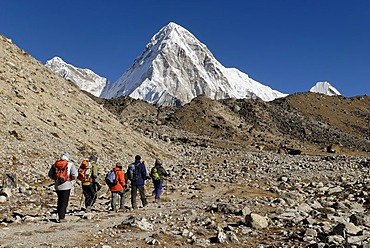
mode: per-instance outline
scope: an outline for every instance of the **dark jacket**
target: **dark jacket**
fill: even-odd
[[[151,176],[153,172],[154,167],[155,168],[157,169],[157,172],[160,178],[160,182],[161,180],[163,183],[164,177],[167,177],[168,175],[167,171],[166,171],[162,165],[160,165],[156,164],[151,170]],[[153,180],[154,182],[154,179]]]
[[[143,163],[139,161],[135,161],[135,164],[134,162],[137,178],[137,179],[132,181],[131,184],[135,186],[142,185],[144,185],[147,175],[146,167],[145,167],[144,163]]]

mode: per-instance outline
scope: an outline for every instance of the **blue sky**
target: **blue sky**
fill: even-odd
[[[55,56],[59,56],[66,62],[81,68],[88,68],[114,82],[124,73],[141,53],[153,35],[170,22],[175,22],[188,30],[207,46],[219,62],[226,67],[234,67],[246,73],[252,78],[260,82],[284,93],[306,92],[319,81],[328,81],[346,97],[366,94],[370,96],[370,0],[252,0],[150,0],[134,1],[112,0],[101,1],[93,0],[65,0],[61,1],[39,0],[1,0],[0,5],[0,33],[12,39],[14,43],[43,63]]]

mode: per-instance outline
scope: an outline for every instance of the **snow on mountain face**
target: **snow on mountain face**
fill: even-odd
[[[328,82],[317,82],[316,85],[311,88],[310,91],[311,92],[319,93],[331,96],[337,95],[341,95],[341,93],[334,87]]]
[[[279,97],[284,97],[286,94],[281,93],[250,78],[244,73],[234,68],[226,68],[217,61],[205,45],[200,42],[197,38],[184,28],[174,23],[170,23],[155,34],[142,54],[135,60],[133,64],[115,83],[109,84],[104,88],[100,96],[104,98],[114,98],[123,95],[161,105],[182,105],[189,102],[194,98],[200,95],[204,95],[212,99],[237,98],[261,98],[262,100],[269,101]]]
[[[101,77],[92,71],[88,69],[83,69],[75,67],[72,65],[68,64],[58,57],[54,57],[46,62],[45,66],[52,70],[54,72],[58,74],[62,77],[70,80],[76,84],[79,88],[88,92],[98,97],[99,97],[104,87],[107,85],[108,81],[106,78]]]

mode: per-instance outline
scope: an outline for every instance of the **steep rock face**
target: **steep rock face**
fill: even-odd
[[[0,127],[0,158],[2,162],[0,168],[4,172],[10,172],[16,170],[24,171],[26,176],[33,173],[42,174],[47,173],[46,167],[63,152],[68,151],[76,162],[92,153],[97,154],[103,164],[110,166],[117,161],[131,161],[136,154],[149,157],[154,153],[162,153],[157,145],[133,131],[130,127],[124,126],[109,112],[95,102],[85,94],[74,84],[60,77],[48,69],[24,51],[12,43],[10,39],[0,35],[0,88]]]
[[[79,88],[88,92],[96,96],[100,96],[101,92],[108,82],[106,78],[100,76],[88,69],[82,69],[74,66],[65,62],[59,57],[55,57],[46,62],[45,66],[62,77],[66,79],[70,80],[76,84]]]
[[[317,93],[318,93],[324,94],[330,96],[341,95],[341,93],[334,87],[328,82],[317,82],[315,86],[313,86],[310,90],[310,92]]]
[[[107,98],[115,98],[123,95],[161,105],[182,105],[189,102],[194,98],[198,96],[203,95],[212,99],[237,98],[261,98],[262,100],[269,101],[286,95],[270,88],[250,78],[245,74],[234,68],[226,68],[219,63],[205,45],[200,42],[197,38],[188,31],[175,23],[170,23],[155,34],[142,54],[136,59],[131,67],[115,83],[106,85],[100,97]]]

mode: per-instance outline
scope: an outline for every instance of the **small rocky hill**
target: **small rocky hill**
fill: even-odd
[[[172,140],[187,140],[194,139],[199,141],[203,140],[204,145],[239,148],[252,150],[256,147],[271,151],[278,151],[280,147],[298,149],[308,153],[326,152],[328,146],[336,147],[336,152],[349,153],[368,153],[370,149],[370,96],[362,96],[347,98],[340,96],[328,96],[316,93],[301,93],[267,102],[256,99],[236,99],[212,100],[202,96],[196,98],[186,105],[179,107],[157,107],[142,101],[124,97],[113,99],[94,99],[104,106],[118,117],[122,122],[126,122],[140,132],[152,135],[162,133],[162,136],[171,137]]]

